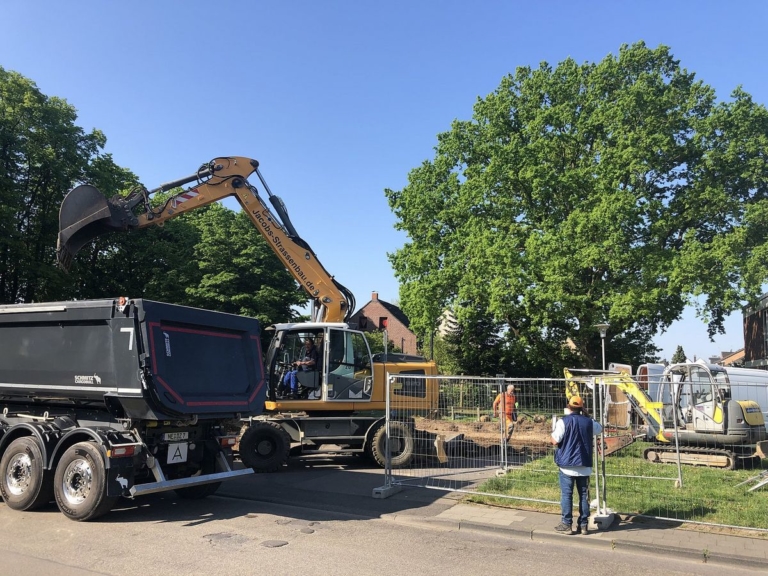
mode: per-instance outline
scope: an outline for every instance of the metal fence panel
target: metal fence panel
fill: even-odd
[[[564,415],[567,387],[574,382],[563,379],[520,379],[455,376],[392,375],[388,379],[388,455],[385,473],[385,488],[414,486],[467,493],[517,501],[522,505],[559,511],[558,472],[550,439],[555,421]],[[750,487],[768,476],[759,458],[740,458],[734,470],[718,465],[717,457],[707,466],[693,466],[680,463],[691,453],[733,449],[717,446],[716,434],[685,434],[704,422],[700,402],[675,411],[650,396],[663,397],[662,389],[645,390],[646,404],[638,406],[637,392],[628,393],[628,383],[647,389],[649,384],[628,378],[622,385],[613,378],[590,375],[576,380],[588,412],[605,427],[595,442],[595,461],[590,490],[593,507],[624,514],[728,526],[768,529],[764,511],[768,506],[768,490],[749,492]],[[727,405],[755,397],[755,404],[765,395],[765,385],[732,383],[728,392],[721,389],[720,412],[728,412]],[[409,404],[405,396],[398,398],[398,390],[421,387],[427,396],[436,390],[434,403],[426,408],[423,402]],[[657,410],[665,420],[665,443],[657,440],[643,410]],[[510,437],[505,419],[504,389],[514,385],[515,407]],[[649,462],[646,453],[671,448],[662,462]],[[729,418],[729,414],[716,414],[718,401],[701,396],[701,402],[713,401],[712,418]],[[745,444],[743,456],[755,446]]]

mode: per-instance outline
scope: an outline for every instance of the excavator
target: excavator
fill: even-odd
[[[274,333],[264,360],[268,389],[264,415],[246,423],[239,441],[241,461],[258,472],[271,472],[281,468],[292,454],[339,453],[367,455],[384,467],[386,438],[385,421],[387,374],[436,375],[436,364],[419,356],[400,354],[372,354],[364,332],[352,329],[347,322],[354,312],[354,295],[327,272],[308,243],[299,236],[281,199],[272,193],[259,169],[259,161],[244,157],[218,157],[200,166],[195,173],[149,190],[139,185],[126,196],[107,197],[93,185],[79,185],[66,195],[60,208],[57,262],[68,271],[77,252],[98,236],[115,231],[128,231],[162,224],[172,218],[229,197],[234,197],[284,266],[312,299],[312,319],[304,323],[281,323],[267,328]],[[407,408],[408,414],[428,413],[437,409],[438,391],[431,381],[416,378],[390,386],[390,409]],[[416,433],[412,418],[390,422],[389,447],[392,465],[406,465],[414,455]],[[279,394],[285,373],[300,359],[306,340],[314,342],[318,357],[314,370],[297,372],[298,394],[287,397]],[[248,180],[255,173],[272,206],[270,211],[259,188]],[[153,194],[171,192],[169,198],[153,207]]]
[[[759,405],[753,400],[735,400],[731,398],[731,387],[724,370],[718,366],[698,362],[673,364],[665,368],[653,387],[653,399],[637,380],[625,371],[610,371],[575,369],[565,369],[566,396],[592,396],[596,384],[605,386],[607,399],[611,390],[623,393],[632,410],[644,423],[644,438],[652,444],[644,450],[644,459],[654,463],[676,463],[679,446],[680,462],[684,464],[732,469],[739,465],[755,465],[768,454],[768,443],[764,418]],[[606,435],[606,443],[602,448],[606,455],[616,451],[633,442],[636,436],[627,432]],[[629,428],[628,420],[621,418],[621,411],[607,411],[606,430],[615,432],[621,427]]]

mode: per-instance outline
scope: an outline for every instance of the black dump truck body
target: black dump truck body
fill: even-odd
[[[104,514],[119,496],[130,496],[175,489],[179,495],[196,498],[212,494],[222,480],[252,471],[232,469],[231,449],[237,438],[226,430],[227,421],[260,414],[266,391],[261,351],[259,322],[255,319],[150,301],[118,299],[0,306],[0,492],[9,507],[28,511],[54,499],[68,517],[82,521]]]

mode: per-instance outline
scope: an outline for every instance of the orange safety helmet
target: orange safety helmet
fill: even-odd
[[[573,396],[569,399],[568,406],[571,408],[583,408],[583,401],[581,397],[577,396]]]

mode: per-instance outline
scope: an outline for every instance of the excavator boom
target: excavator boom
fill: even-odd
[[[288,270],[315,302],[316,321],[333,322],[345,321],[354,311],[355,303],[353,294],[333,278],[324,268],[309,245],[298,235],[289,218],[282,200],[273,194],[259,171],[259,161],[243,157],[219,157],[204,165],[194,174],[162,185],[150,191],[142,188],[131,192],[127,197],[117,196],[108,199],[95,187],[87,184],[76,187],[67,195],[61,205],[57,257],[60,266],[68,270],[77,252],[94,239],[109,232],[142,228],[162,223],[174,217],[230,196],[235,197],[268,244]],[[155,193],[168,191],[190,184],[194,184],[169,198],[161,207],[152,208],[149,198]],[[258,190],[247,178],[256,172],[277,216],[268,208]]]

